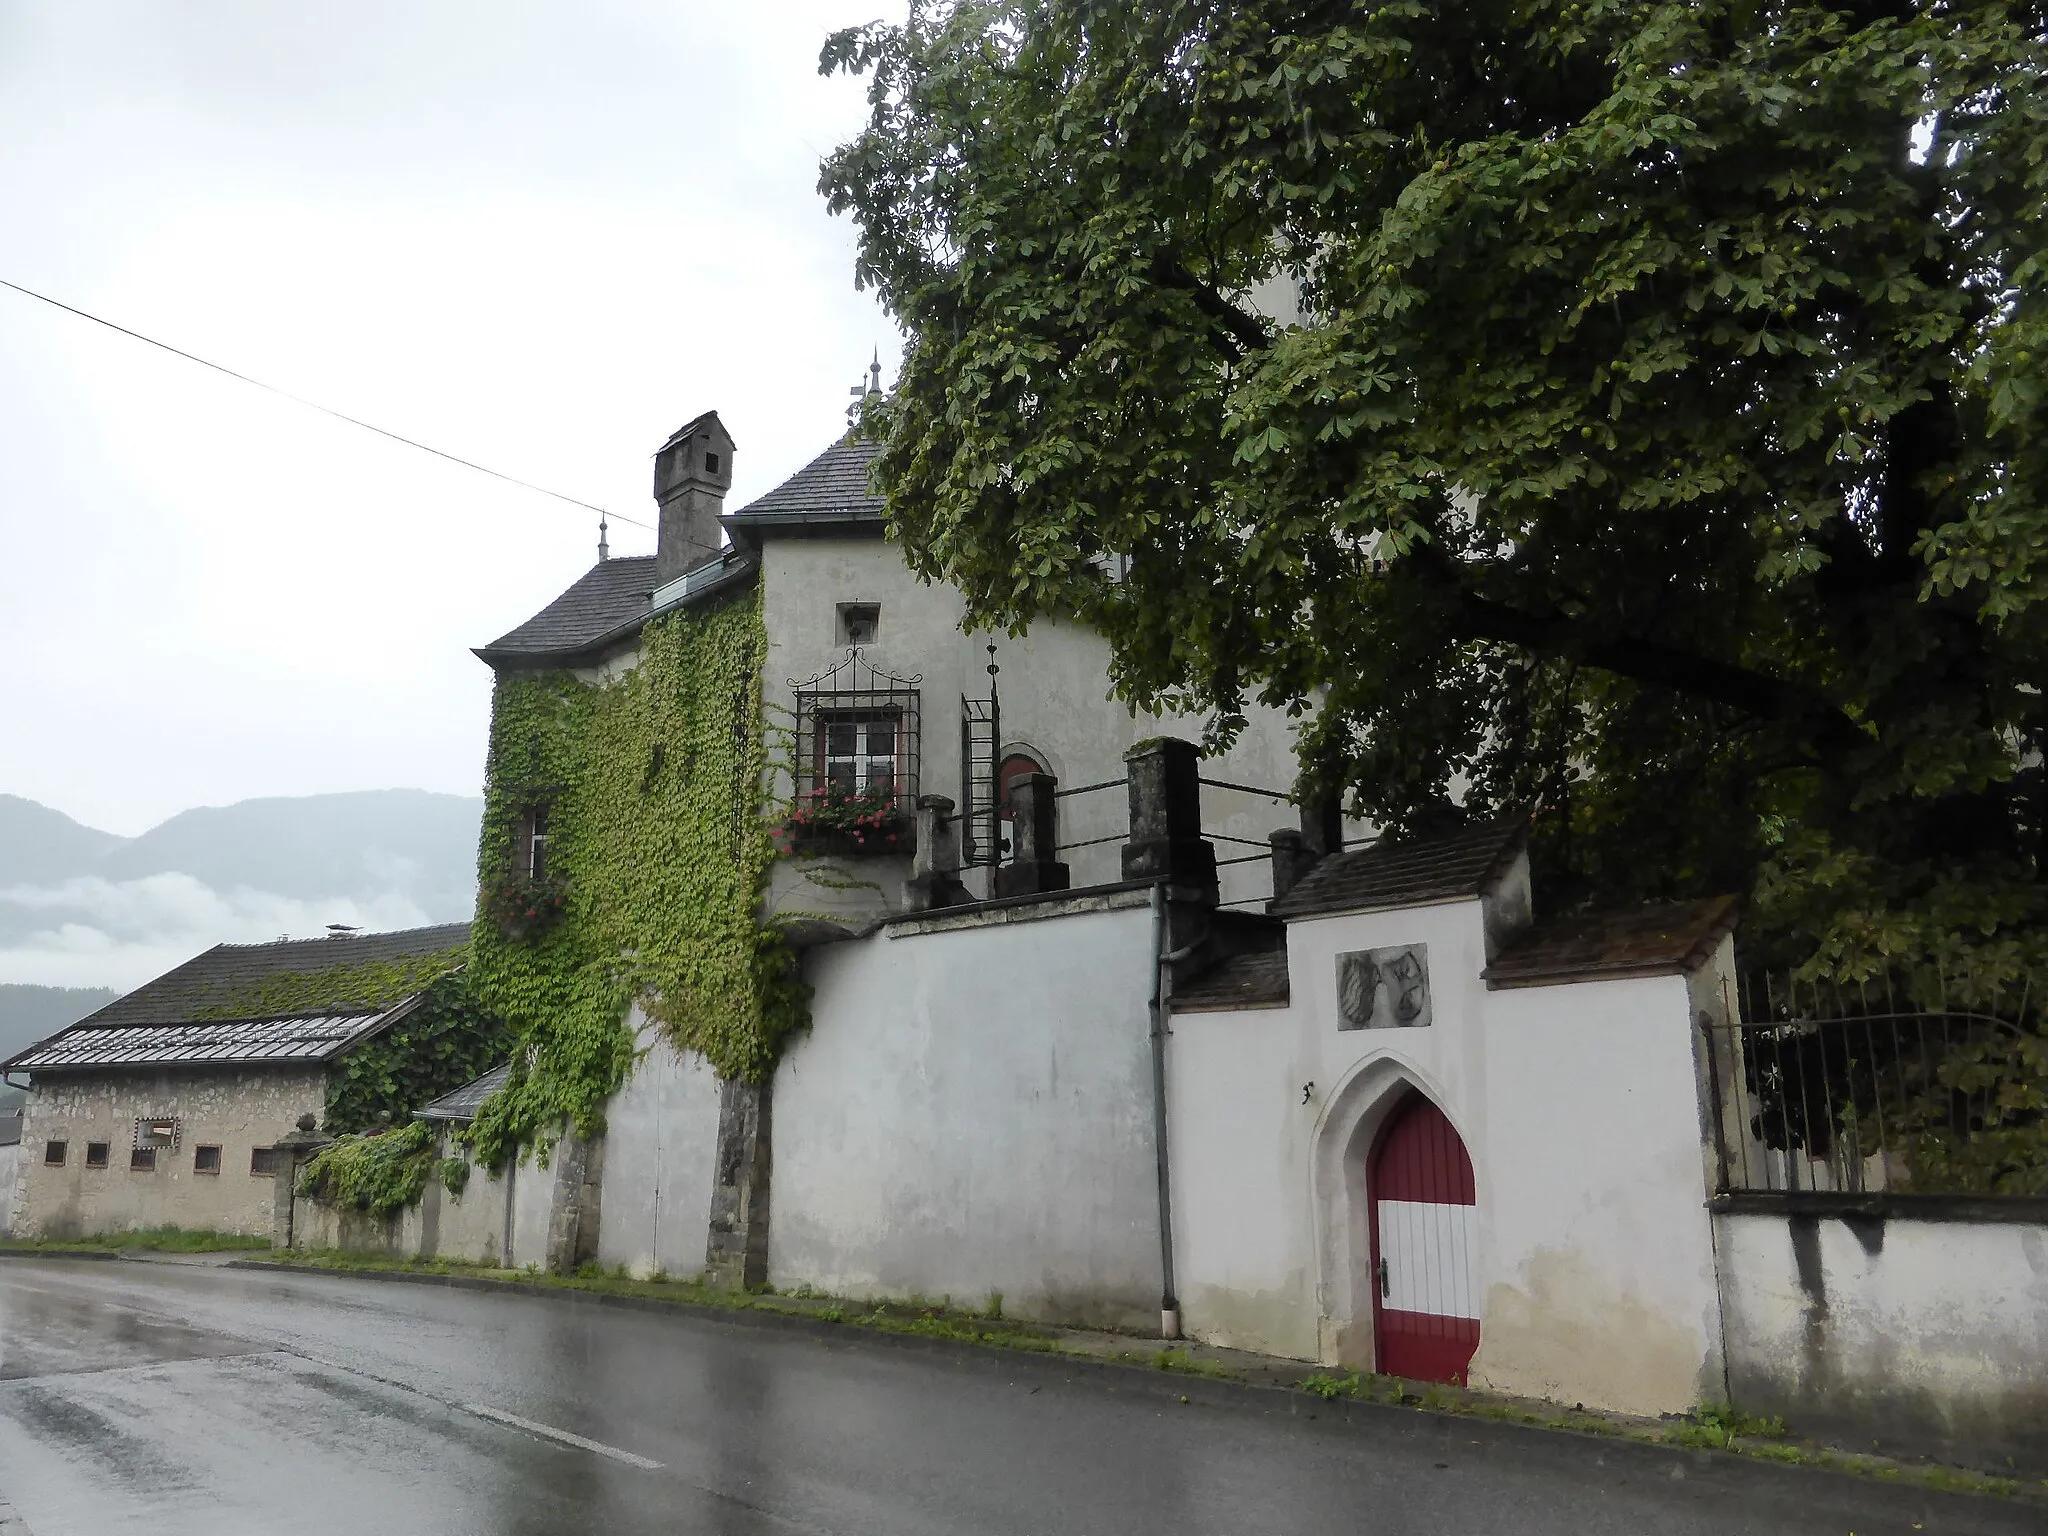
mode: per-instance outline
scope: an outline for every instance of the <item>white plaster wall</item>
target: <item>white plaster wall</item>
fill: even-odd
[[[703,1270],[718,1139],[720,1088],[715,1071],[700,1053],[677,1050],[636,1006],[631,1020],[641,1053],[626,1083],[608,1104],[598,1257],[605,1267],[624,1265],[643,1277],[657,1270],[681,1277]]]
[[[1362,1163],[1378,1121],[1404,1084],[1425,1090],[1457,1127],[1474,1162],[1485,1304],[1474,1384],[1646,1413],[1690,1407],[1719,1380],[1714,1271],[1705,1197],[1686,981],[1676,977],[1489,992],[1481,980],[1485,939],[1479,901],[1295,922],[1288,933],[1293,994],[1288,1008],[1174,1015],[1169,1053],[1170,1119],[1177,1259],[1185,1327],[1203,1339],[1291,1356],[1370,1366],[1372,1351]],[[1334,979],[1339,952],[1416,943],[1427,944],[1434,1023],[1423,1029],[1339,1031]]]
[[[421,1255],[497,1266],[504,1262],[508,1187],[503,1177],[478,1164],[445,1124],[441,1127],[437,1156],[463,1158],[470,1170],[460,1197],[448,1194],[437,1174],[430,1180],[422,1210],[430,1213],[431,1242],[423,1230]]]
[[[521,1268],[528,1266],[545,1268],[558,1160],[551,1159],[548,1167],[542,1167],[531,1150],[521,1149],[520,1157],[507,1167],[511,1182],[512,1222],[513,1235],[508,1267]]]
[[[1156,1327],[1160,1284],[1148,1028],[1151,916],[1140,892],[1136,904],[1032,921],[974,922],[893,938],[889,931],[808,951],[804,973],[815,988],[812,1029],[787,1049],[774,1081],[770,1276],[778,1288],[804,1284],[851,1296],[923,1294],[979,1306],[997,1290],[1009,1315]]]
[[[878,668],[904,677],[921,676],[921,792],[961,800],[959,699],[989,695],[987,644],[996,642],[1004,750],[1031,749],[1068,788],[1121,778],[1126,748],[1161,733],[1199,740],[1205,717],[1159,718],[1108,699],[1110,647],[1084,624],[1043,618],[1023,637],[962,633],[963,596],[951,585],[918,583],[895,546],[878,539],[769,539],[763,552],[764,620],[770,644],[763,685],[772,721],[785,724],[795,702],[790,684],[829,668],[846,656],[836,634],[839,604],[878,603],[882,610],[877,642],[863,653]],[[1231,750],[1204,762],[1204,776],[1285,792],[1294,784],[1296,724],[1279,711],[1252,707],[1251,724]],[[1274,828],[1297,825],[1295,807],[1243,793],[1204,788],[1204,831],[1262,842]],[[1126,791],[1120,787],[1061,800],[1061,842],[1121,835],[1128,827]],[[1076,887],[1121,879],[1119,846],[1108,842],[1067,854]],[[1222,870],[1225,900],[1271,895],[1270,868],[1260,861]],[[1219,859],[1250,855],[1259,850],[1238,844],[1218,844]]]
[[[2028,1222],[1988,1222],[1731,1214],[1715,1217],[1722,1257],[1730,1394],[1750,1411],[1782,1414],[1801,1431],[1880,1437],[1886,1447],[2003,1460],[2048,1470],[2048,1227]]]
[[[415,1205],[387,1218],[360,1210],[301,1195],[295,1198],[292,1227],[292,1246],[297,1249],[328,1250],[387,1255],[394,1258],[409,1258],[423,1253],[423,1205]]]
[[[11,1236],[16,1186],[20,1168],[20,1145],[0,1146],[0,1237]]]
[[[1507,990],[1489,994],[1487,1015],[1488,1233],[1493,1250],[1474,1382],[1516,1392],[1646,1413],[1675,1411],[1722,1395],[1719,1314],[1702,1150],[1702,1119],[1693,1054],[1695,1039],[1685,978],[1674,976]]]

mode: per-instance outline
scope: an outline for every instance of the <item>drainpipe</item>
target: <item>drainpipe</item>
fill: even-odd
[[[1170,965],[1195,953],[1197,942],[1167,953],[1168,932],[1165,886],[1162,881],[1151,887],[1153,975],[1150,1002],[1150,1038],[1162,1277],[1161,1337],[1173,1341],[1181,1336],[1179,1305],[1177,1301],[1172,1230],[1166,1087],[1166,1045],[1169,1008]]]

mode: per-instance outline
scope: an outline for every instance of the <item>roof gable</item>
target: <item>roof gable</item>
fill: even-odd
[[[881,524],[885,503],[870,487],[870,471],[883,446],[871,440],[848,437],[835,443],[777,487],[723,520],[730,528],[782,522],[848,522]]]
[[[1295,918],[1476,898],[1484,894],[1504,874],[1526,838],[1527,819],[1516,817],[1464,829],[1448,836],[1395,842],[1384,838],[1325,858],[1268,909],[1276,916]]]

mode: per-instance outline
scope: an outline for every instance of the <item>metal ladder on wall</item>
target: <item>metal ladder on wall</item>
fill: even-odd
[[[995,866],[1001,862],[1002,842],[997,799],[998,756],[1001,742],[1000,708],[997,687],[996,645],[989,645],[990,696],[982,700],[961,696],[961,748],[962,784],[959,811],[962,862],[964,867]]]

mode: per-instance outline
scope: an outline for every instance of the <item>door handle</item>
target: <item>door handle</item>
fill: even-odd
[[[1382,1299],[1390,1299],[1390,1274],[1387,1260],[1383,1256],[1378,1262],[1378,1279]]]

